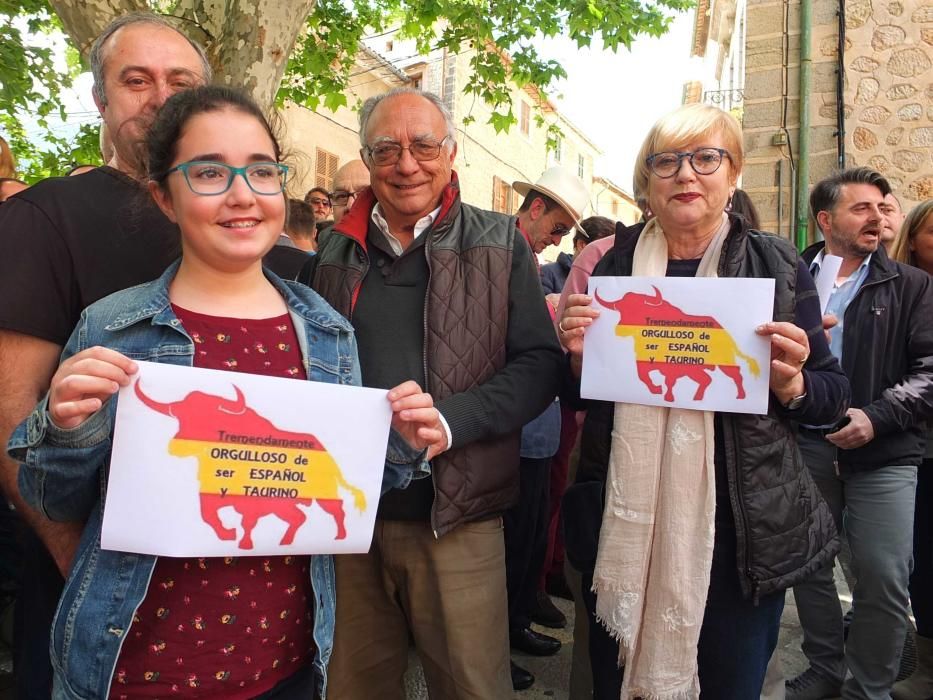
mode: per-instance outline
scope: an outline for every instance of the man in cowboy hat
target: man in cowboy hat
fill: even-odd
[[[560,239],[575,227],[585,235],[580,223],[581,215],[589,203],[589,193],[582,180],[563,167],[555,166],[545,171],[534,184],[521,181],[513,181],[513,189],[525,198],[518,212],[518,225],[535,254],[540,254],[549,244],[559,245]]]
[[[560,443],[560,410],[556,400],[540,415],[522,430],[519,502],[505,514],[506,570],[509,605],[510,642],[513,649],[539,656],[555,654],[562,647],[559,640],[530,629],[531,621],[553,628],[565,627],[565,616],[544,595],[539,602],[536,585],[545,559],[549,513],[550,462]],[[589,203],[589,193],[582,180],[558,165],[545,171],[535,184],[518,181],[513,183],[514,190],[526,197],[517,214],[518,226],[532,250],[538,255],[550,244],[559,245],[561,238],[575,228],[586,235],[579,226],[581,214]],[[513,687],[520,690],[534,682],[531,674],[512,664]]]

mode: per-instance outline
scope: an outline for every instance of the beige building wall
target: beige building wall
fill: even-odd
[[[447,97],[451,88],[453,109],[458,135],[457,171],[461,179],[461,190],[464,201],[481,207],[514,213],[520,203],[520,197],[496,190],[504,183],[510,187],[515,180],[534,182],[544,170],[558,163],[556,153],[547,149],[546,125],[538,126],[534,116],[538,99],[534,93],[516,87],[511,90],[512,108],[518,122],[507,132],[498,132],[488,123],[492,110],[483,100],[464,94],[462,90],[470,70],[471,53],[465,52],[456,57],[455,67],[445,70],[445,84],[432,87],[426,80],[424,87]],[[548,103],[544,104],[544,117],[548,123],[558,122],[562,129],[559,164],[578,174],[588,187],[592,185],[594,160],[599,153],[599,149],[571,124],[560,116]]]
[[[846,7],[845,86],[843,96],[846,164],[875,166],[888,177],[906,207],[933,194],[933,109],[930,102],[933,97],[933,5],[927,0],[878,1],[848,0]],[[799,111],[799,1],[764,0],[748,3],[744,121],[746,164],[742,184],[757,205],[764,229],[792,237],[793,227],[794,172],[790,149],[797,158]],[[812,0],[812,22],[810,112],[810,185],[823,178],[839,165],[836,135],[836,81],[838,29],[837,0]]]
[[[633,197],[616,184],[606,178],[596,177],[593,182],[593,209],[592,214],[606,217],[615,221],[620,221],[627,225],[632,225],[641,219],[642,214]]]

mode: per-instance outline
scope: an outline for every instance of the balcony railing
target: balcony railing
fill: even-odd
[[[737,89],[717,90],[704,91],[703,98],[704,103],[716,106],[726,110],[741,106],[744,101],[744,89],[736,88]]]

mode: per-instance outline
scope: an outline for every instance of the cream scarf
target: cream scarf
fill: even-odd
[[[697,647],[708,591],[714,536],[715,487],[714,460],[714,416],[712,412],[618,403],[615,408],[604,512],[593,585],[597,593],[596,616],[621,644],[620,664],[625,666],[621,700],[696,700],[700,691],[697,673]],[[668,243],[656,219],[646,225],[634,251],[633,276],[665,276],[668,262]],[[726,216],[700,262],[697,276],[715,277],[729,225]]]

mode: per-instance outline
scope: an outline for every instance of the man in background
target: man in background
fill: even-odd
[[[315,215],[311,206],[301,200],[290,199],[288,203],[288,215],[286,221],[286,233],[298,249],[312,254],[316,251],[317,231],[315,223]]]

